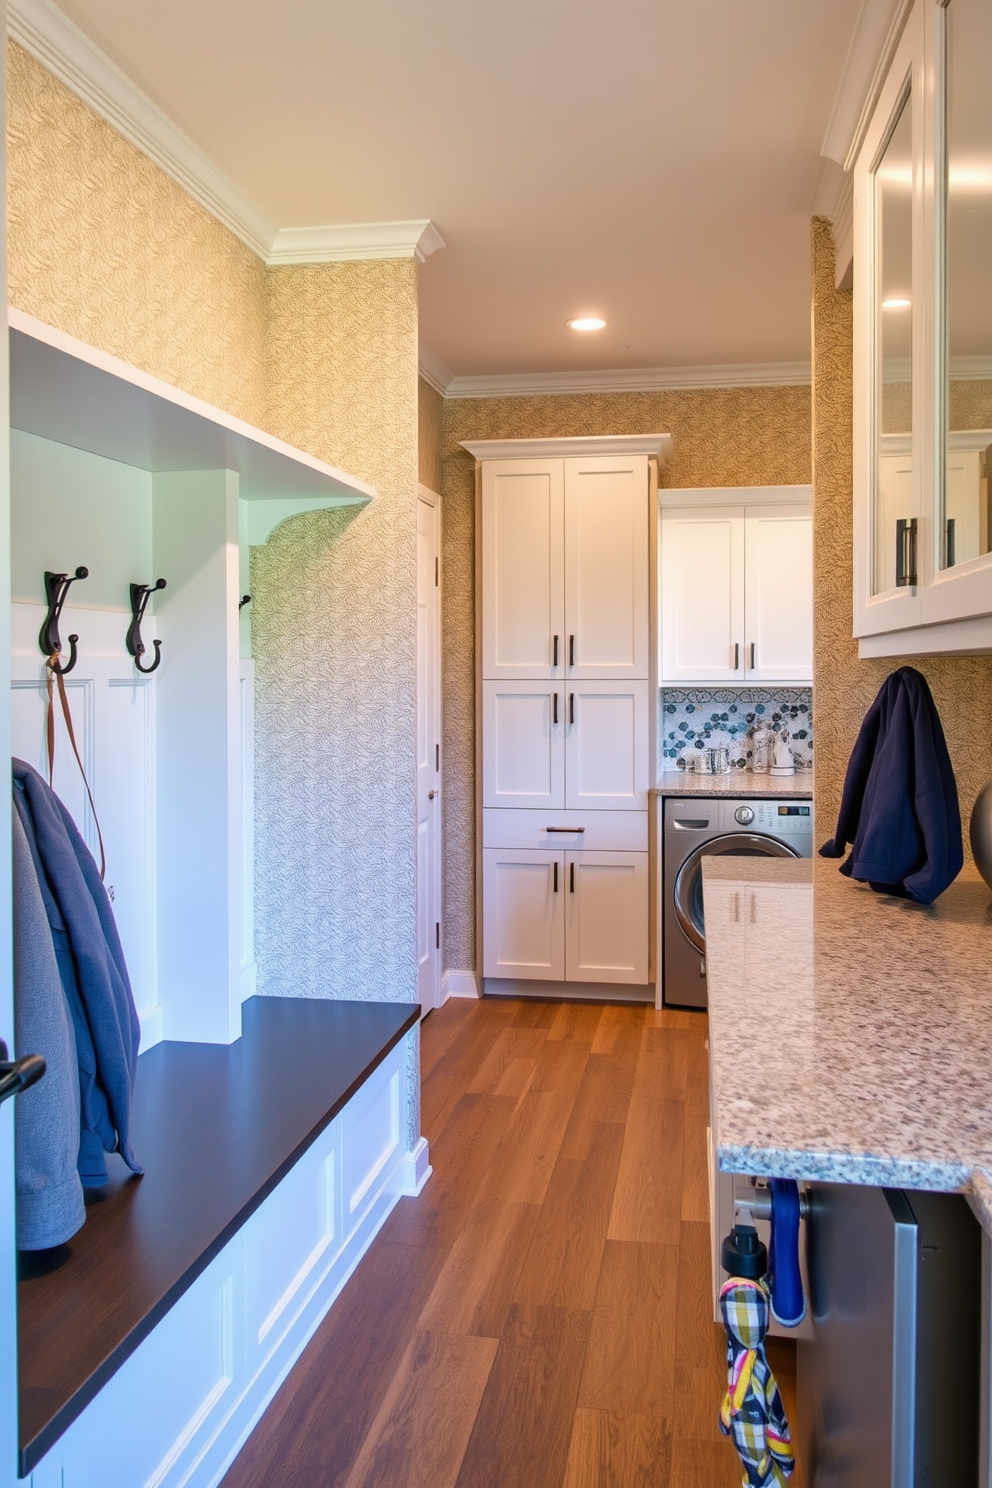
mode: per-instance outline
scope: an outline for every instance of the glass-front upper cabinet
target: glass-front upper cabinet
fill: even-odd
[[[854,392],[855,516],[854,628],[862,655],[992,651],[992,517],[988,489],[992,471],[992,88],[988,78],[992,49],[992,0],[919,0],[911,11],[855,166]]]

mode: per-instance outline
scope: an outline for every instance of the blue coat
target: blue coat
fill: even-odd
[[[956,784],[940,720],[925,678],[912,667],[903,667],[888,676],[865,717],[848,766],[836,833],[819,851],[826,857],[842,857],[849,842],[853,848],[839,871],[881,891],[929,904],[950,885],[963,866],[962,830]]]
[[[140,1030],[124,958],[108,897],[91,854],[64,805],[32,766],[13,760],[14,801],[32,853],[55,947],[57,961],[74,1028],[80,1083],[80,1138],[78,1168],[83,1184],[96,1187],[108,1181],[104,1153],[118,1151],[132,1171],[141,1171],[130,1145],[129,1130],[131,1095],[138,1051]]]

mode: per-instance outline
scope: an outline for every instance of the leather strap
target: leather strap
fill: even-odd
[[[53,677],[57,679],[58,692],[67,733],[86,791],[97,832],[100,852],[100,877],[104,881],[106,873],[106,863],[103,839],[94,800],[75,738],[74,730],[63,677],[58,665],[59,658],[58,653],[53,653],[46,663],[48,707],[47,712],[47,741],[49,786],[53,785],[55,750],[55,713]]]

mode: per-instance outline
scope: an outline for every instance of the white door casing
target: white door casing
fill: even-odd
[[[744,507],[717,507],[663,510],[661,526],[661,681],[721,682],[741,679],[744,674]]]
[[[486,462],[482,475],[482,593],[483,677],[490,679],[544,679],[562,675],[564,618],[564,506],[562,461],[509,460]],[[555,668],[556,636],[558,664]]]
[[[566,852],[565,945],[566,976],[569,981],[644,984],[648,982],[649,861],[647,852],[581,852]]]
[[[569,683],[565,689],[564,730],[565,784],[565,807],[570,810],[589,809],[647,811],[650,782],[648,742],[648,682],[604,680]]]
[[[745,520],[745,676],[748,681],[762,682],[811,680],[813,659],[812,608],[812,520],[808,507],[747,508]]]
[[[565,544],[565,664],[568,678],[648,678],[649,662],[648,589],[648,467],[646,455],[615,458],[603,456],[564,460]]]
[[[483,912],[486,929],[483,973],[485,977],[549,980],[563,980],[565,973],[563,918],[565,852],[493,848],[483,850]]]
[[[567,692],[564,684],[525,680],[519,681],[487,681],[483,683],[483,807],[524,807],[561,809],[565,806],[564,725]]]
[[[418,997],[424,1012],[441,1004],[441,880],[440,663],[440,503],[436,495],[422,486],[418,488],[417,513],[417,843],[418,904],[417,927]]]

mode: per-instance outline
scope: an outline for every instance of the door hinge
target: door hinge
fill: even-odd
[[[436,949],[440,949],[440,926],[439,922],[436,922],[436,936],[435,941]]]
[[[439,558],[437,555],[435,558],[435,585],[438,586],[439,584]]]
[[[439,772],[440,746],[438,742],[435,747],[435,766],[436,772]]]

